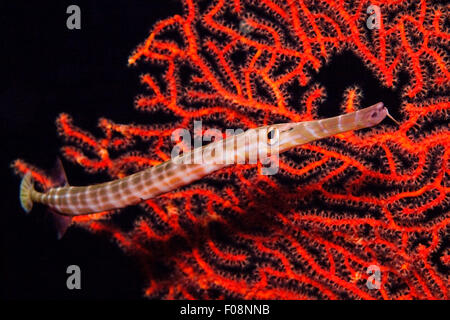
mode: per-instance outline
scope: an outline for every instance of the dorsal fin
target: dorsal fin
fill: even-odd
[[[61,159],[58,157],[53,168],[50,170],[49,174],[51,179],[53,183],[53,187],[61,187],[68,186],[67,176],[63,167]]]

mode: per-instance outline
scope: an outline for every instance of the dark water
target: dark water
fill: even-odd
[[[136,116],[133,107],[134,97],[144,89],[139,83],[140,70],[127,66],[127,60],[133,49],[146,38],[154,22],[182,11],[176,1],[61,1],[47,2],[15,1],[11,3],[2,2],[0,8],[2,71],[0,91],[0,110],[2,146],[1,168],[2,176],[1,226],[2,246],[2,269],[0,273],[2,298],[123,298],[140,299],[142,295],[142,279],[133,260],[107,238],[93,235],[78,228],[71,228],[67,237],[60,241],[56,241],[41,208],[36,208],[31,215],[25,216],[18,202],[19,179],[8,166],[15,158],[22,158],[42,168],[51,168],[62,144],[56,133],[55,120],[59,113],[66,112],[73,116],[78,126],[95,131],[98,119],[102,116],[118,121],[129,122]],[[72,264],[80,265],[82,273],[82,290],[67,290],[66,285],[66,267]],[[81,30],[68,30],[66,26],[67,6],[77,4],[81,10]],[[85,184],[96,177],[90,177],[75,166],[65,163],[72,184]]]

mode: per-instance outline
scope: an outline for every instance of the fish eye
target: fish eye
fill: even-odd
[[[374,118],[377,116],[377,112],[376,111],[372,113],[371,117]]]
[[[279,136],[279,132],[277,128],[269,128],[267,134],[267,141],[269,145],[272,145],[278,142]]]

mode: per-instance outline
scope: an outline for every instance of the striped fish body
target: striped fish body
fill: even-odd
[[[67,186],[67,187],[52,188],[47,193],[41,193],[33,190],[31,194],[31,198],[33,202],[39,202],[45,204],[59,213],[71,215],[79,215],[121,208],[138,203],[144,200],[152,198],[197,180],[213,171],[218,170],[214,167],[197,164],[177,164],[171,161],[162,164],[131,175],[121,179],[95,185],[84,187]]]
[[[126,207],[157,196],[188,184],[226,166],[236,163],[244,163],[250,160],[263,159],[273,151],[271,139],[276,139],[276,152],[282,152],[305,143],[344,132],[374,126],[383,120],[389,114],[381,102],[370,107],[333,118],[297,123],[286,123],[252,129],[245,132],[194,150],[157,166],[142,171],[121,179],[95,185],[83,187],[68,186],[53,188],[45,193],[34,191],[30,174],[26,175],[22,181],[20,195],[21,203],[25,211],[29,212],[34,202],[42,203],[61,214],[70,216],[86,214]],[[195,163],[197,151],[200,155],[201,163]]]

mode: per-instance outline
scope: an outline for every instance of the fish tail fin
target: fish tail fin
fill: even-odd
[[[20,202],[23,209],[27,214],[32,210],[33,204],[32,193],[35,192],[31,170],[25,174],[20,185]],[[48,215],[47,219],[51,220],[54,229],[58,240],[62,238],[72,222],[72,217],[60,213],[49,207],[48,207],[46,211]],[[67,179],[61,160],[58,158],[52,170],[48,174],[52,182],[51,187],[44,188],[46,192],[51,188],[67,186],[68,184]]]
[[[34,189],[33,185],[31,172],[28,172],[23,178],[20,185],[20,202],[22,207],[26,213],[28,213],[32,210],[33,204],[31,194]]]

